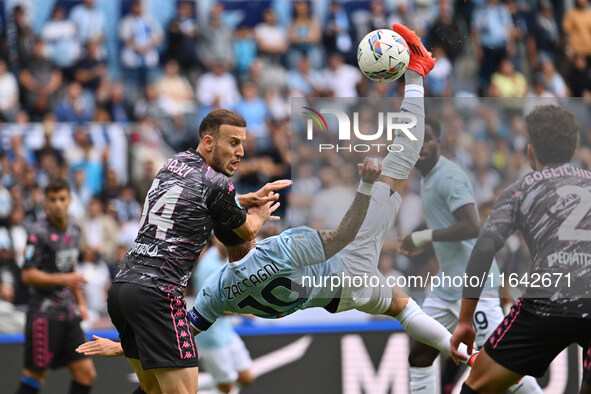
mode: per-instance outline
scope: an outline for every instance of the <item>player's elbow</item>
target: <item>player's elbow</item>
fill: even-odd
[[[476,223],[471,223],[467,226],[466,230],[467,238],[469,239],[473,238],[477,238],[480,232],[480,228],[478,224]]]
[[[249,220],[247,217],[247,221],[241,226],[233,230],[239,236],[246,241],[251,241],[255,239],[261,227],[256,225]]]
[[[253,228],[247,228],[249,227],[245,228],[239,228],[234,230],[240,237],[246,241],[251,241],[255,239],[258,233],[257,229]]]

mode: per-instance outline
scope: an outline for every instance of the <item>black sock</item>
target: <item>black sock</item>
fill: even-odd
[[[469,387],[465,382],[464,382],[461,389],[460,394],[478,394],[478,392]]]
[[[465,365],[461,364],[457,366],[456,365],[451,358],[445,358],[444,365],[441,372],[441,379],[440,377],[441,382],[442,392],[446,393],[445,392],[444,388],[453,388],[458,379],[459,372],[463,372]]]
[[[41,386],[41,382],[38,380],[28,376],[23,376],[21,383],[16,393],[17,394],[37,394],[39,391]]]
[[[139,387],[131,393],[134,394],[147,394],[146,392],[142,390],[141,386],[137,386]]]
[[[84,384],[79,383],[74,380],[72,380],[69,393],[72,394],[89,394],[91,390],[92,386],[82,385]]]

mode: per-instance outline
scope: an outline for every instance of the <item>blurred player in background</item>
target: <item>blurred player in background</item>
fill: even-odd
[[[199,352],[199,361],[211,375],[220,392],[229,393],[236,384],[242,387],[250,385],[255,380],[250,370],[252,362],[250,355],[242,339],[236,334],[228,317],[221,317],[211,326],[209,330],[195,337]],[[202,288],[209,275],[226,265],[228,256],[226,250],[217,238],[211,237],[212,245],[204,255],[200,258],[193,276],[194,287],[197,292]],[[200,389],[204,388],[200,383]]]
[[[399,251],[408,256],[418,255],[426,245],[432,244],[439,264],[439,276],[460,277],[464,275],[467,263],[480,229],[479,217],[476,208],[473,187],[468,177],[457,164],[440,155],[439,141],[441,130],[439,122],[431,117],[425,120],[425,138],[416,167],[423,177],[420,190],[422,203],[422,208],[428,229],[414,232],[403,239]],[[413,339],[409,355],[410,373],[410,392],[436,394],[438,390],[436,369],[433,363],[439,354],[437,350]],[[451,332],[457,326],[460,309],[461,288],[447,285],[442,281],[443,286],[435,287],[432,293],[428,294],[422,306],[424,312],[438,321]],[[479,303],[475,313],[474,324],[477,329],[476,344],[479,349],[504,318],[498,292],[498,282],[493,289],[490,278],[486,286],[486,295]],[[510,388],[510,392],[527,393],[542,393],[534,377],[526,377]],[[498,278],[499,271],[495,261],[490,271]]]
[[[135,242],[119,264],[118,271],[108,292],[108,312],[119,334],[125,355],[138,376],[141,388],[136,392],[196,393],[198,384],[197,349],[189,329],[183,293],[195,262],[210,236],[214,223],[220,223],[232,229],[241,237],[252,240],[266,221],[277,218],[271,215],[278,205],[270,205],[278,196],[274,191],[290,185],[291,181],[279,181],[267,185],[257,192],[239,196],[227,176],[232,176],[244,153],[243,145],[246,135],[246,121],[239,115],[229,110],[219,109],[211,112],[202,121],[199,128],[200,142],[197,148],[178,153],[166,162],[155,178],[146,198],[138,232]],[[244,207],[250,207],[248,214]]]
[[[25,366],[21,383],[16,394],[33,394],[39,392],[45,380],[49,368],[68,367],[73,377],[69,394],[88,394],[97,375],[92,360],[74,350],[86,340],[79,323],[87,317],[86,306],[82,290],[85,280],[75,269],[80,249],[81,229],[68,218],[68,207],[71,201],[69,184],[64,180],[55,178],[45,188],[45,209],[46,217],[33,224],[29,232],[22,275],[23,282],[30,286],[30,292],[25,335]]]
[[[591,216],[591,172],[574,167],[569,163],[575,153],[580,126],[571,112],[556,106],[543,106],[537,108],[525,118],[530,141],[527,151],[529,161],[534,170],[504,190],[496,202],[488,220],[482,230],[468,262],[466,275],[481,275],[489,270],[495,254],[515,230],[520,230],[532,255],[532,267],[523,297],[517,300],[510,313],[487,341],[474,364],[469,377],[463,385],[461,393],[501,393],[525,375],[542,376],[554,358],[565,348],[574,342],[587,347],[591,339]],[[475,334],[472,321],[482,288],[464,287],[459,323],[452,336],[452,349],[464,342],[471,349]],[[588,388],[590,375],[586,369],[584,387]],[[585,362],[588,366],[591,360],[586,357]]]

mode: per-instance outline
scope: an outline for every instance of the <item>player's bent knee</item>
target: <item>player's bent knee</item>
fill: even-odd
[[[377,288],[369,287],[363,290],[359,295],[357,302],[356,309],[369,314],[378,315],[387,313],[391,307],[395,293],[387,286],[386,279],[380,276],[380,284]]]
[[[438,350],[417,340],[412,340],[411,343],[408,359],[409,364],[411,367],[424,368],[432,366],[439,354]]]
[[[398,316],[404,309],[407,305],[409,300],[409,296],[400,289],[396,287],[392,288],[393,295],[391,299],[391,304],[385,314],[389,316],[394,317]]]
[[[431,356],[427,354],[423,354],[414,352],[411,349],[411,351],[408,358],[409,365],[412,367],[424,368],[432,365],[434,360]]]

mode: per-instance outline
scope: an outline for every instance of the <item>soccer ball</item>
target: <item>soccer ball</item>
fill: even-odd
[[[408,46],[404,39],[397,33],[391,30],[385,29],[380,29],[368,33],[359,43],[357,55],[358,64],[360,69],[366,77],[373,81],[382,82],[394,81],[404,74],[409,64],[410,56]]]

